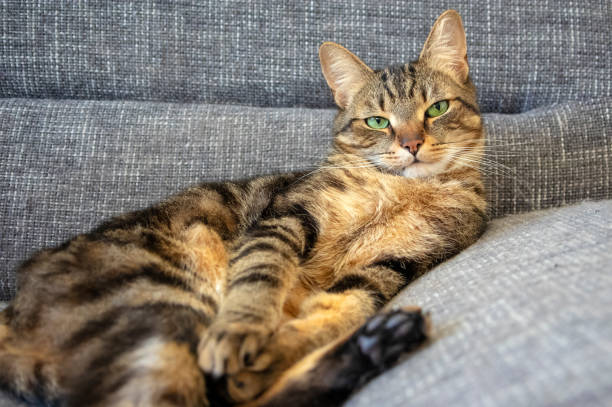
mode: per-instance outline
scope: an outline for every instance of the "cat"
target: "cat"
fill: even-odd
[[[417,61],[374,71],[340,44],[322,43],[319,53],[323,73],[339,109],[333,125],[334,140],[328,158],[314,171],[195,186],[150,208],[119,216],[56,247],[38,252],[18,270],[18,295],[0,315],[0,383],[25,400],[70,406],[123,405],[203,406],[207,405],[292,406],[337,405],[347,398],[353,389],[390,366],[404,352],[413,350],[427,339],[428,321],[417,307],[376,313],[406,284],[436,264],[472,244],[486,228],[486,207],[479,166],[484,140],[475,87],[469,78],[465,35],[459,14],[449,9],[436,20]]]

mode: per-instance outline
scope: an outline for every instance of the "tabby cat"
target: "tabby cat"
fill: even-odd
[[[342,46],[327,42],[320,47],[321,68],[339,109],[333,125],[334,143],[324,165],[312,172],[261,177],[240,182],[211,183],[193,187],[157,205],[109,220],[89,233],[74,238],[55,248],[41,251],[22,265],[18,275],[19,293],[11,305],[0,314],[0,383],[26,400],[66,406],[204,406],[208,405],[291,406],[335,405],[343,402],[354,388],[389,366],[401,353],[415,348],[426,339],[427,322],[418,308],[375,313],[415,276],[473,243],[482,232],[486,221],[484,194],[478,163],[484,142],[475,89],[469,78],[465,36],[460,16],[450,9],[437,19],[417,61],[374,71]]]

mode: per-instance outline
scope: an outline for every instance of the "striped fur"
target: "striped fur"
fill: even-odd
[[[320,54],[323,71],[340,109],[333,126],[335,137],[331,153],[316,171],[197,186],[152,207],[109,220],[91,232],[34,255],[18,272],[19,294],[0,317],[0,383],[27,400],[41,400],[66,406],[131,405],[205,406],[247,403],[252,406],[297,405],[333,405],[341,402],[354,387],[386,368],[402,352],[410,350],[425,340],[426,322],[417,309],[374,315],[400,289],[431,266],[470,245],[482,232],[486,221],[484,191],[477,165],[484,143],[475,90],[468,77],[463,29],[457,12],[448,11],[437,20],[418,61],[374,71],[339,44],[323,43]],[[429,106],[441,100],[449,100],[449,111],[435,118],[424,116]],[[368,127],[365,119],[371,116],[387,117],[391,126],[378,130]],[[413,154],[401,143],[420,140],[419,151]]]

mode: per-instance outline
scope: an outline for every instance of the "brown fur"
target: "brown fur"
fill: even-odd
[[[425,339],[424,322],[419,310],[409,310],[372,317],[382,305],[419,274],[474,242],[485,226],[484,192],[478,164],[484,142],[474,87],[469,79],[463,30],[459,16],[450,10],[437,19],[418,62],[374,71],[347,50],[334,43],[323,43],[320,54],[323,71],[340,109],[333,126],[335,137],[332,151],[320,168],[308,174],[289,174],[194,187],[156,206],[107,221],[89,234],[76,237],[57,248],[41,251],[19,269],[19,293],[11,306],[0,315],[0,383],[29,400],[57,401],[64,405],[172,405],[191,406],[248,402],[252,405],[327,405],[341,402],[356,385],[384,369],[402,351],[411,350]],[[426,110],[439,100],[449,100],[448,112],[437,117],[427,117]],[[373,115],[389,119],[390,127],[373,130],[365,120]]]

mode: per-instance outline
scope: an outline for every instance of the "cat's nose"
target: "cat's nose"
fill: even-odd
[[[407,141],[402,140],[401,146],[406,149],[412,154],[416,156],[417,153],[424,141],[421,139],[414,139],[412,140],[405,140]]]

